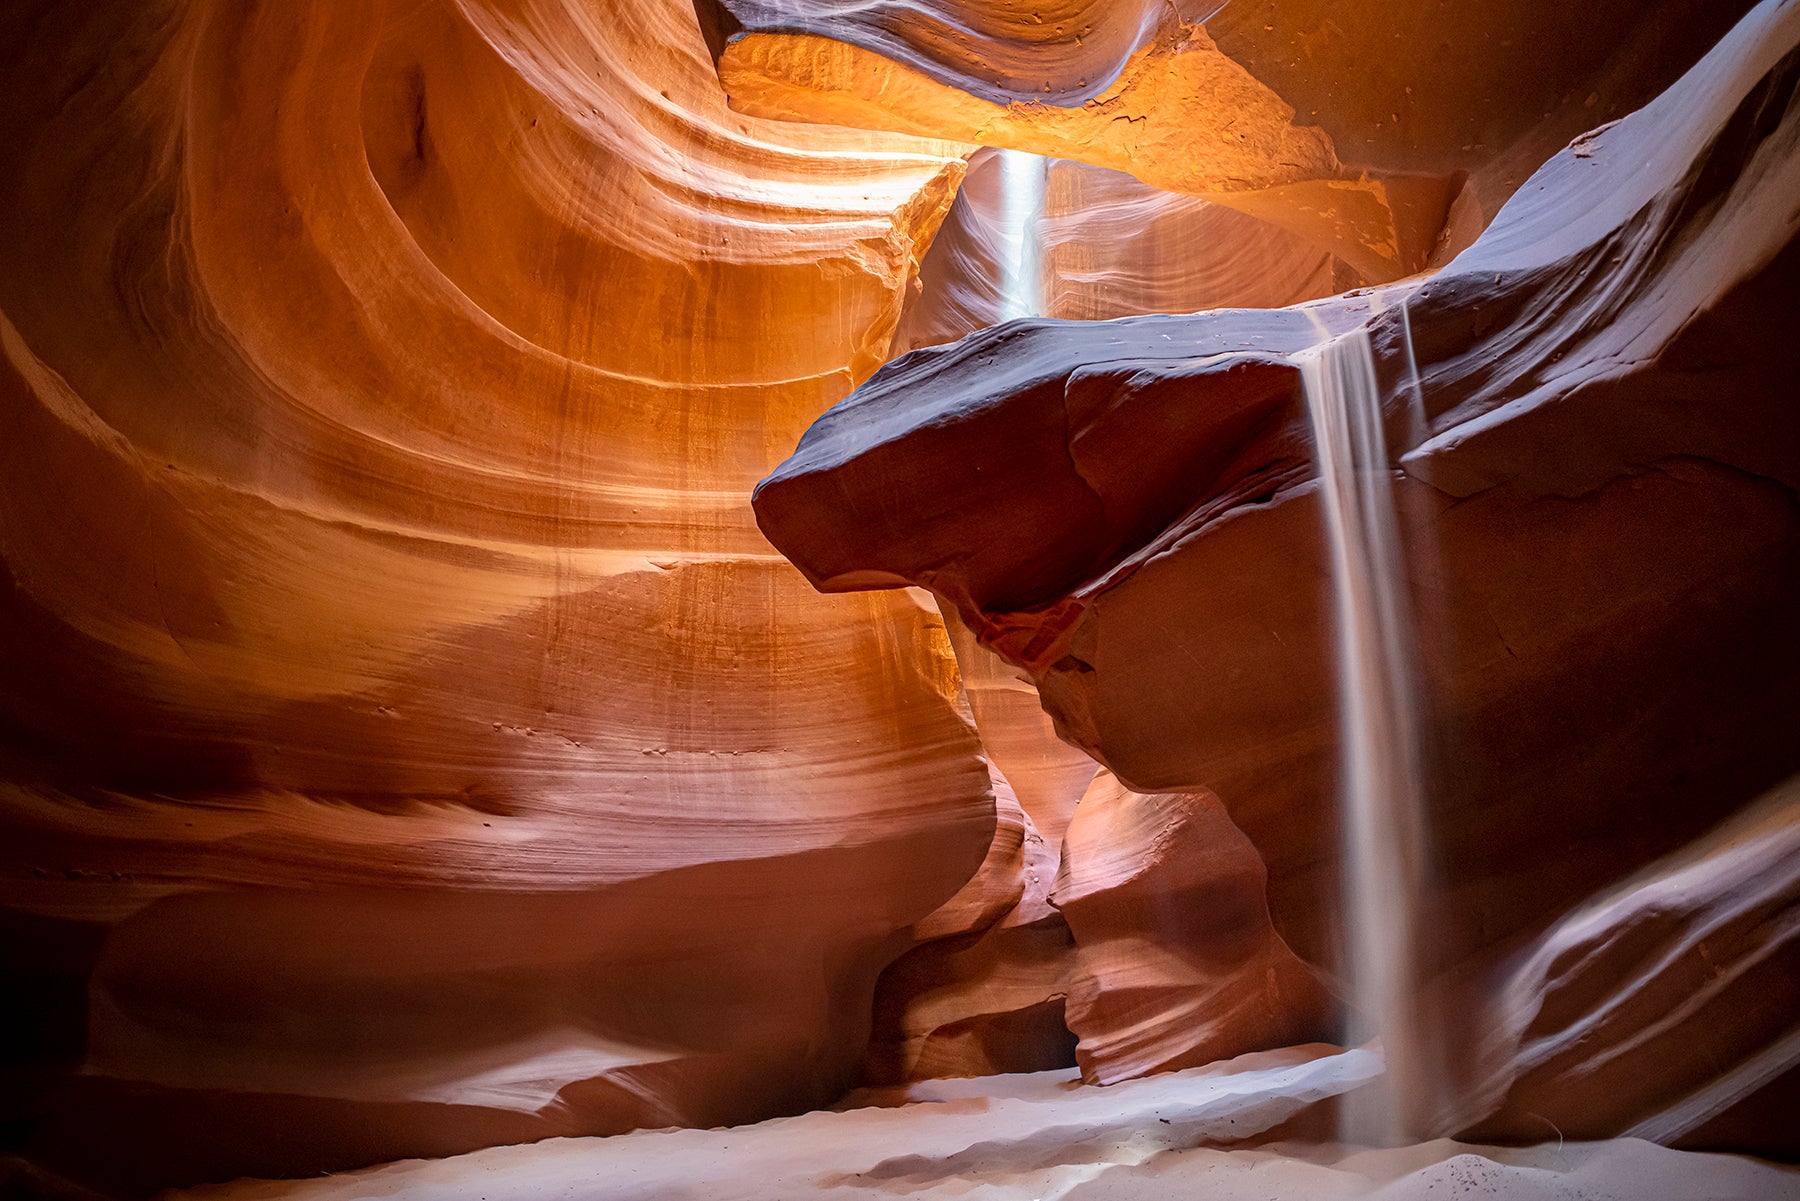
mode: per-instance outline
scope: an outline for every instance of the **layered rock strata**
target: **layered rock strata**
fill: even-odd
[[[1482,2],[1337,26],[1318,4],[1128,8],[1026,27],[1023,11],[969,4],[820,8],[844,37],[822,50],[809,4],[730,22],[661,0],[603,12],[557,0],[25,2],[0,14],[0,981],[11,1000],[1,1121],[43,1172],[123,1195],[244,1172],[301,1174],[555,1135],[739,1122],[828,1103],[864,1070],[901,1076],[1066,1062],[1075,937],[1044,895],[1093,761],[1050,737],[1032,689],[1147,797],[1211,787],[1267,863],[1278,936],[1325,971],[1330,813],[1317,805],[1330,752],[1308,477],[1287,352],[1313,336],[1295,315],[1132,326],[1134,339],[1022,326],[923,362],[976,367],[939,433],[1005,415],[977,472],[960,449],[858,522],[951,523],[926,574],[961,617],[908,596],[816,597],[757,533],[746,495],[811,421],[885,361],[957,186],[969,145],[884,132],[909,102],[921,130],[1104,160],[1283,220],[1255,244],[1311,291],[1328,256],[1380,279],[1461,244],[1566,134],[1634,106],[1746,5],[1524,5],[1515,19]],[[1758,809],[1744,841],[1688,839],[1792,765],[1775,748],[1791,714],[1791,414],[1770,401],[1791,371],[1792,253],[1764,235],[1790,228],[1780,77],[1726,122],[1773,43],[1745,34],[1643,132],[1619,127],[1555,164],[1497,238],[1413,299],[1426,382],[1407,459],[1415,519],[1443,512],[1444,557],[1414,568],[1438,615],[1442,756],[1482,766],[1442,794],[1452,867],[1441,1003],[1494,1031],[1458,1070],[1501,1133],[1527,1132],[1606,1045],[1604,1124],[1671,1138],[1756,1129],[1740,1094],[1782,1087],[1787,827]],[[1247,236],[1248,220],[1081,165],[1051,174],[1052,311],[1078,316],[1225,302],[1217,280],[1163,268],[1169,242]],[[1134,881],[1096,868],[1086,921],[1095,1049],[1148,946],[1123,899]],[[1011,45],[1054,87],[974,80],[933,21]],[[1655,1006],[1696,979],[1706,1003],[1645,1037],[1613,990]],[[1412,397],[1392,294],[1375,325],[1390,399]],[[1169,1026],[1108,1062],[1140,1071],[1197,1051]],[[1346,1083],[1300,1070],[1259,1113],[1284,1115]],[[891,94],[820,99],[846,63]],[[1559,859],[1515,837],[1518,822],[1553,817]],[[1366,319],[1368,296],[1314,309],[1334,329]],[[1150,227],[1138,250],[1091,254],[1128,221]],[[1255,871],[1235,857],[1227,900],[1250,911]],[[1191,331],[1243,351],[1230,361],[1196,359]],[[1071,881],[1107,857],[1103,837],[1068,859]],[[1173,828],[1204,813],[1152,806]]]
[[[1176,22],[1161,29],[1129,58],[1105,91],[1082,104],[994,103],[851,43],[809,35],[767,33],[727,40],[719,51],[719,76],[736,109],[756,116],[876,128],[1019,150],[1122,170],[1157,188],[1201,196],[1283,226],[1346,260],[1367,279],[1388,280],[1423,266],[1437,248],[1462,180],[1457,176],[1370,173],[1344,166],[1323,131],[1297,121],[1294,109],[1218,48],[1201,25]]]
[[[1085,105],[1116,85],[1135,57],[1174,24],[1201,24],[1221,51],[1328,137],[1344,160],[1390,171],[1469,173],[1485,218],[1558,146],[1596,123],[1614,120],[1653,98],[1752,7],[1750,0],[1711,5],[1694,0],[1603,0],[1577,7],[1540,0],[1455,0],[1437,5],[1367,4],[1349,22],[1325,0],[1181,0],[1163,4],[1067,5],[1050,11],[982,0],[936,0],[932,3],[727,0],[702,5],[716,55],[725,57],[736,43],[782,38],[838,41],[997,106],[1031,104],[1068,109]]]
[[[1455,0],[1425,8],[1405,4],[1365,5],[1352,21],[1322,0],[1273,0],[1044,7],[972,2],[842,4],[836,0],[704,0],[698,5],[733,106],[762,115],[917,132],[1073,159],[1126,171],[1162,189],[1200,194],[1276,223],[1347,260],[1369,281],[1387,281],[1465,244],[1538,165],[1571,137],[1649,101],[1750,8],[1750,1],[1612,0],[1575,7],[1539,0]]]
[[[759,537],[746,494],[812,418],[882,362],[907,289],[962,171],[961,148],[889,135],[764,123],[727,110],[691,6],[649,2],[613,19],[565,3],[166,3],[11,5],[0,18],[0,951],[21,1023],[8,1028],[7,1129],[54,1169],[123,1192],[247,1173],[299,1174],[553,1135],[737,1122],[828,1103],[856,1078],[877,974],[978,867],[995,829],[993,790],[940,618],[906,597],[820,599]]]

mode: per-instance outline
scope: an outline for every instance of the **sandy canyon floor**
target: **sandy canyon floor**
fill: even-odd
[[[196,1201],[349,1201],[354,1198],[429,1198],[433,1201],[500,1201],[512,1198],[671,1201],[785,1201],[911,1197],[1000,1201],[1148,1201],[1190,1197],[1216,1201],[1335,1201],[1342,1198],[1427,1201],[1490,1197],[1537,1201],[1772,1201],[1800,1197],[1800,1169],[1733,1155],[1677,1151],[1635,1138],[1502,1148],[1443,1140],[1375,1149],[1281,1138],[1317,1106],[1374,1078],[1380,1066],[1370,1051],[1296,1048],[1099,1088],[1079,1085],[1073,1070],[936,1081],[851,1095],[843,1107],[731,1129],[643,1131],[609,1138],[556,1139],[436,1160],[408,1161],[306,1181],[242,1181],[181,1194]]]

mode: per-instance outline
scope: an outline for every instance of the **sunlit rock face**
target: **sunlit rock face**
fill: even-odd
[[[15,4],[0,21],[0,355],[0,699],[6,968],[32,1019],[16,1029],[6,1120],[35,1122],[30,1151],[57,1169],[109,1188],[321,1169],[563,1134],[743,1121],[831,1102],[863,1062],[875,976],[980,865],[995,832],[994,797],[940,617],[905,596],[821,598],[760,539],[746,495],[812,419],[882,361],[908,285],[962,172],[961,148],[889,135],[768,124],[727,111],[691,7],[652,3],[609,15],[564,3]]]
[[[772,50],[784,35],[840,42],[866,52],[879,71],[883,59],[994,105],[1086,106],[1111,89],[1159,33],[1200,22],[1219,49],[1330,139],[1344,160],[1381,169],[1435,173],[1457,168],[1516,187],[1545,155],[1490,171],[1489,165],[1560,131],[1562,140],[1633,110],[1659,92],[1695,57],[1694,47],[1716,41],[1752,4],[1659,3],[1655,7],[1610,0],[1576,9],[1535,0],[1461,0],[1437,5],[1367,4],[1350,20],[1325,0],[1188,0],[1032,7],[973,0],[941,0],[920,4],[722,0],[708,6],[716,53],[728,59],[735,47],[765,39]]]
[[[1202,27],[1178,22],[1161,28],[1123,64],[1105,93],[1075,106],[1028,102],[994,103],[850,43],[807,34],[757,33],[726,42],[720,52],[718,70],[735,108],[754,115],[852,124],[1006,147],[1127,171],[1154,187],[1201,196],[1277,223],[1330,249],[1370,279],[1388,280],[1426,264],[1460,187],[1460,177],[1416,174],[1374,175],[1342,164],[1323,130],[1297,121],[1294,109],[1218,48]]]
[[[1081,325],[1017,322],[896,362],[818,423],[757,496],[763,526],[814,582],[831,591],[905,582],[930,587],[988,646],[1031,673],[1060,732],[1146,794],[1211,789],[1266,862],[1275,930],[1308,962],[1332,971],[1337,887],[1332,783],[1336,748],[1326,566],[1316,483],[1294,357],[1329,333],[1367,324],[1373,335],[1424,677],[1434,879],[1421,958],[1442,1058],[1436,1126],[1532,1139],[1549,1129],[1698,1138],[1778,1113],[1793,1053],[1796,872],[1783,847],[1797,817],[1790,801],[1760,796],[1800,768],[1800,633],[1790,618],[1800,589],[1800,429],[1793,406],[1800,176],[1800,8],[1764,4],[1669,92],[1622,122],[1579,139],[1530,179],[1475,244],[1431,278],[1302,307]],[[1731,837],[1708,833],[1747,808],[1759,815]]]
[[[1317,299],[1363,282],[1361,275],[1319,245],[1284,228],[1197,197],[1155,189],[1125,173],[1067,160],[1042,163],[1043,187],[1030,210],[1037,250],[1020,281],[1028,296],[1005,297],[1009,257],[1018,257],[1019,209],[997,154],[985,150],[975,154],[949,214],[921,268],[918,290],[909,298],[894,338],[893,353],[950,342],[1005,319],[1009,302],[1033,314],[1073,320],[1101,320],[1141,314],[1242,307],[1277,307]]]
[[[1049,6],[943,0],[921,4],[705,0],[700,4],[726,89],[741,111],[960,138],[1118,168],[1162,189],[1202,195],[1281,225],[1337,253],[1372,283],[1392,279],[1461,246],[1539,164],[1571,137],[1648,102],[1751,6],[1749,2],[1617,0],[1575,7],[1546,0],[1462,0],[1432,5],[1363,3],[1351,17],[1326,0],[1190,0]]]
[[[1299,234],[1201,198],[1153,189],[1127,174],[1060,160],[1048,168],[1042,234],[1048,271],[1046,315],[1073,320],[1102,320],[1149,313],[1176,313],[1218,308],[1277,308],[1323,297],[1365,282],[1348,264]]]

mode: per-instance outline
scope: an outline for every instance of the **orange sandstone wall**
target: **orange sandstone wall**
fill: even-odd
[[[960,147],[890,135],[778,125],[728,112],[688,5],[583,6],[536,0],[240,4],[169,1],[11,6],[0,19],[0,897],[10,989],[31,1009],[11,1056],[7,1105],[46,1162],[109,1185],[300,1171],[558,1134],[742,1121],[832,1100],[861,1061],[875,974],[980,864],[995,828],[994,797],[940,617],[906,596],[819,598],[756,532],[747,493],[813,419],[883,361],[907,287],[961,177]]]

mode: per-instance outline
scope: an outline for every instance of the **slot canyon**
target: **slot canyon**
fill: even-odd
[[[2,0],[0,50],[0,1201],[467,1199],[1153,1201],[1800,1199],[1800,0]]]

